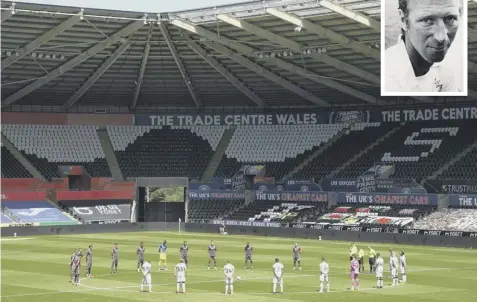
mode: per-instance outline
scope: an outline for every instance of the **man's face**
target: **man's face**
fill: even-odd
[[[427,62],[432,63],[441,62],[444,58],[456,35],[459,25],[460,18],[461,0],[410,0],[408,3],[408,14],[407,18],[400,12],[402,20],[407,31],[407,37],[418,52]]]

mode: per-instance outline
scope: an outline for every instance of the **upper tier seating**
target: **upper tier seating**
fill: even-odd
[[[242,164],[265,164],[267,176],[271,176],[280,179],[284,176],[299,163],[341,131],[346,126],[343,124],[307,124],[303,125],[246,125],[238,126],[225,152],[225,161],[220,164],[216,173],[217,177],[232,176]],[[231,175],[229,174],[232,169],[236,170]]]
[[[395,127],[395,124],[385,123],[359,123],[351,125],[349,132],[341,137],[336,141],[317,157],[306,165],[302,170],[293,177],[319,180],[328,175],[348,160],[372,143]]]
[[[395,164],[395,171],[394,178],[413,178],[418,181],[429,176],[474,141],[476,134],[475,121],[427,121],[425,122],[414,122],[406,124],[392,135],[376,146],[371,150],[359,158],[344,170],[339,173],[338,177],[345,178],[356,178],[378,162],[391,162]]]
[[[6,147],[2,146],[1,149],[1,173],[2,177],[9,178],[28,178],[33,177],[23,166],[11,153]]]
[[[438,177],[440,179],[477,179],[477,148],[475,148],[470,152],[468,153]]]
[[[103,176],[107,177],[111,176],[98,136],[96,132],[98,126],[60,125],[39,125],[7,124],[1,128],[4,134],[26,157],[45,177],[50,178],[58,177],[58,165],[83,165],[92,177],[99,177]]]
[[[189,220],[194,221],[206,222],[210,220],[217,219],[230,212],[237,209],[242,206],[246,202],[243,200],[225,200],[221,201],[213,200],[190,200],[189,203],[188,212],[188,216]]]
[[[207,166],[214,152],[208,140],[201,138],[205,136],[215,144],[218,135],[213,130],[223,133],[222,129],[216,128],[212,128],[208,131],[204,130],[191,129],[186,127],[164,127],[152,128],[141,130],[125,131],[121,132],[110,127],[108,131],[117,143],[113,146],[122,171],[125,177],[180,177],[199,178]],[[199,136],[193,132],[201,133]]]
[[[413,228],[419,229],[432,230],[455,231],[462,231],[477,232],[477,209],[444,209],[442,210],[431,214],[423,219],[416,222]]]
[[[22,221],[26,223],[39,223],[43,225],[61,225],[78,224],[78,221],[74,219],[70,216],[63,212],[58,208],[51,203],[47,201],[10,201],[6,200],[2,202],[2,207],[4,207],[14,215]]]

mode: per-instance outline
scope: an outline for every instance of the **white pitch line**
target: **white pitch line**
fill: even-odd
[[[27,240],[31,240],[36,238],[30,237],[17,237],[15,238],[0,238],[0,242],[3,241],[12,241]]]

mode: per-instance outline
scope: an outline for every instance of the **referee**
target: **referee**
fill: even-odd
[[[358,250],[354,242],[353,241],[350,245],[349,256],[350,261],[354,260],[353,259],[353,255],[356,255],[357,257],[358,251]]]
[[[370,273],[374,273],[375,271],[375,265],[376,253],[374,249],[369,246],[368,247],[369,251],[368,252],[369,261],[370,269]]]

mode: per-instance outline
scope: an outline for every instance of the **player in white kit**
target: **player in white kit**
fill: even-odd
[[[280,287],[280,293],[284,294],[283,293],[283,278],[284,268],[283,264],[280,263],[278,258],[276,258],[273,267],[274,278],[273,281],[273,294],[276,294],[276,288],[278,283]]]
[[[323,292],[324,284],[325,282],[327,286],[327,292],[331,291],[330,290],[329,275],[329,266],[325,259],[325,257],[321,257],[322,261],[320,264],[320,292]]]
[[[377,288],[379,289],[383,288],[383,283],[384,283],[383,279],[384,265],[384,261],[382,257],[381,257],[379,253],[377,253],[377,257],[375,265],[375,270],[377,282]]]
[[[407,280],[406,273],[407,266],[406,257],[403,251],[401,251],[400,254],[400,271],[402,278],[402,282],[405,283],[406,283]]]
[[[177,264],[175,268],[176,286],[176,293],[180,293],[180,288],[182,285],[182,293],[185,294],[186,292],[186,286],[185,288],[186,278],[187,266],[184,261],[184,259],[181,259],[179,263]]]
[[[145,260],[142,266],[143,279],[141,285],[141,290],[139,291],[143,292],[144,288],[144,285],[147,284],[149,288],[149,292],[152,292],[152,287],[151,268],[151,263]]]
[[[229,289],[230,287],[230,294],[233,295],[233,288],[234,290],[233,283],[234,279],[233,274],[234,276],[235,267],[229,262],[231,261],[227,261],[225,267],[224,265],[225,282],[226,286],[225,287],[225,294],[228,295]]]
[[[392,280],[392,286],[397,286],[399,282],[398,271],[398,259],[395,255],[394,252],[391,257],[390,262]]]

